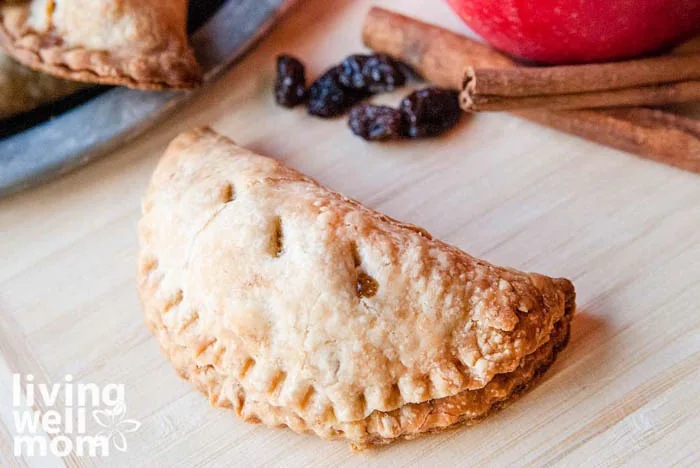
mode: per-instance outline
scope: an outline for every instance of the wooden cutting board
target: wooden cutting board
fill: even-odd
[[[372,1],[309,0],[302,2],[262,45],[223,79],[204,90],[187,108],[138,140],[90,166],[50,184],[0,201],[0,464],[50,466],[263,466],[544,465],[698,465],[700,456],[700,178],[497,113],[469,118],[443,139],[370,145],[351,135],[343,119],[325,121],[308,117],[303,109],[290,111],[276,107],[271,96],[274,57],[286,51],[302,56],[313,76],[348,54],[361,51],[360,24]],[[571,278],[577,286],[580,312],[573,325],[572,342],[538,387],[513,405],[482,424],[358,455],[343,444],[239,422],[231,412],[215,409],[176,376],[143,325],[135,286],[136,230],[142,194],[160,154],[178,132],[207,123],[249,148],[281,159],[331,187],[399,219],[426,227],[432,234],[494,263]],[[33,374],[37,382],[61,382],[70,373],[76,383],[124,384],[128,419],[140,421],[139,431],[126,434],[127,450],[102,458],[15,458],[13,454],[12,373]],[[443,3],[429,0],[378,3],[466,32]],[[378,99],[396,105],[404,91]]]

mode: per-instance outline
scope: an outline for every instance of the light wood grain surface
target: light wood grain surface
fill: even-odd
[[[700,461],[700,178],[528,123],[502,113],[470,117],[443,139],[370,145],[351,135],[343,119],[328,121],[311,118],[301,109],[290,111],[276,107],[271,96],[274,55],[288,51],[303,57],[312,76],[348,54],[361,51],[360,23],[371,4],[378,3],[467,33],[443,2],[432,0],[385,1],[304,0],[254,52],[217,83],[201,91],[191,104],[132,144],[65,178],[0,201],[0,465],[41,466],[273,466],[396,466],[569,465],[692,466]],[[572,342],[538,387],[515,404],[480,425],[356,455],[346,445],[242,423],[229,411],[214,409],[173,372],[143,324],[135,287],[136,225],[140,215],[140,198],[161,152],[178,132],[206,123],[252,149],[280,159],[334,188],[396,218],[426,227],[432,234],[491,262],[573,279],[578,291],[579,314],[573,325]],[[33,373],[39,381],[59,382],[69,373],[79,382],[125,383],[129,417],[143,422],[139,432],[127,435],[128,451],[108,458],[15,458],[12,452],[11,373]],[[379,98],[395,105],[404,92]]]

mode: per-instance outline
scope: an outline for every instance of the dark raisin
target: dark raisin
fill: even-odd
[[[404,131],[406,135],[413,138],[430,137],[444,133],[456,125],[460,120],[462,112],[459,105],[459,94],[455,91],[431,87],[414,92],[401,101],[399,108],[404,118]]]
[[[365,91],[347,88],[339,82],[340,67],[334,67],[321,76],[313,83],[309,89],[309,93],[308,112],[313,115],[325,118],[335,117],[344,113],[354,105],[368,95]]]
[[[389,107],[361,104],[353,108],[350,114],[348,123],[354,134],[359,136],[366,140],[373,141],[385,140],[393,138],[399,138],[402,134],[402,115],[400,111]]]
[[[401,64],[390,57],[382,54],[378,54],[370,57],[365,64],[363,70],[363,74],[368,82],[368,90],[373,93],[390,92],[397,88],[405,85],[407,79],[404,70],[405,65]]]
[[[367,86],[365,78],[362,72],[365,64],[370,56],[355,54],[347,57],[339,66],[339,82],[344,86],[348,88],[359,89],[366,89]]]
[[[304,100],[306,93],[306,82],[304,65],[297,59],[288,55],[280,55],[277,59],[277,73],[274,90],[276,102],[280,105],[291,108],[295,106]]]
[[[340,66],[340,71],[339,80],[345,87],[366,90],[371,93],[390,92],[402,86],[406,83],[406,75],[404,71],[405,65],[401,64],[385,54],[378,54],[376,55],[352,55],[346,58]]]

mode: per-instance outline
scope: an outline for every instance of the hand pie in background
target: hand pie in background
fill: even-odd
[[[187,89],[195,87],[201,80],[201,71],[187,40],[187,0],[32,0],[21,3],[0,3],[0,46],[9,55],[30,68],[75,81],[126,86],[141,89]]]

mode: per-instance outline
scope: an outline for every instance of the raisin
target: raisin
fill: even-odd
[[[341,84],[347,88],[358,89],[366,89],[367,87],[366,81],[362,71],[365,64],[369,56],[356,54],[347,57],[339,66],[339,76],[338,78]]]
[[[340,71],[339,80],[345,87],[350,88],[364,90],[373,93],[390,92],[402,86],[406,83],[406,74],[404,70],[406,66],[383,54],[375,55],[352,55],[346,58],[340,66]]]
[[[399,108],[404,118],[404,131],[406,135],[413,138],[430,137],[444,133],[456,125],[460,120],[462,112],[459,105],[459,95],[455,91],[431,87],[414,92],[401,101]]]
[[[368,82],[368,90],[373,93],[386,92],[391,92],[397,88],[405,85],[407,78],[403,70],[407,66],[398,62],[386,55],[379,54],[370,57],[363,68],[363,74]]]
[[[402,136],[402,115],[400,111],[389,107],[369,105],[364,104],[356,106],[351,110],[348,123],[353,133],[369,141],[374,141],[385,140],[393,138],[398,138]]]
[[[277,59],[277,73],[274,90],[276,102],[280,105],[291,108],[303,101],[306,95],[306,82],[304,65],[297,59],[288,55],[280,55]]]
[[[334,67],[326,72],[313,83],[309,89],[309,93],[308,112],[312,115],[325,118],[335,117],[344,113],[354,105],[368,95],[364,90],[351,89],[344,86],[339,82],[340,67]]]

